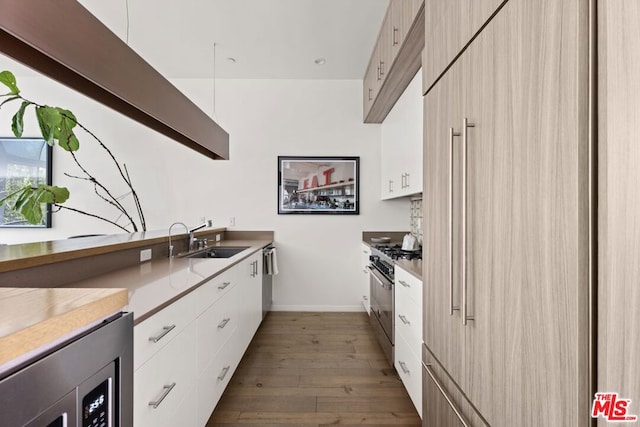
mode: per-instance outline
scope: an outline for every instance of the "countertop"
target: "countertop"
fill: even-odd
[[[127,288],[129,302],[125,310],[134,313],[134,325],[141,322],[195,289],[207,281],[260,250],[272,242],[271,240],[223,240],[208,247],[241,247],[245,246],[249,248],[229,258],[168,258],[156,259],[94,278],[84,280],[66,285],[65,288]]]
[[[67,339],[86,328],[122,310],[127,304],[127,290],[121,286],[110,289],[20,288],[0,288],[0,373],[63,340]]]

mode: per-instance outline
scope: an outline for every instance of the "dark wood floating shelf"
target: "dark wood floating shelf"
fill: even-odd
[[[229,159],[229,135],[222,128],[125,43],[75,0],[0,0],[0,49],[3,53],[28,66],[62,83],[167,136],[204,155],[214,159]]]

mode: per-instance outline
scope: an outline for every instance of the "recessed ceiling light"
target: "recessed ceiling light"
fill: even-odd
[[[324,65],[326,63],[326,59],[324,58],[318,58],[314,60],[314,63],[317,65]]]
[[[228,57],[227,60],[228,62],[233,63],[235,64],[237,61],[236,59],[232,57]]]

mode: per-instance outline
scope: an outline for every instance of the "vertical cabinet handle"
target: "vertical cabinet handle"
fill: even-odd
[[[230,369],[230,366],[225,366],[221,371],[217,378],[219,381],[223,381]]]
[[[453,221],[454,177],[453,175],[454,171],[454,138],[460,136],[460,132],[455,132],[452,126],[449,130],[449,151],[450,163],[449,186],[449,225],[450,249],[450,270],[449,295],[450,315],[452,316],[454,312],[460,310],[460,307],[454,304],[454,255],[454,238],[453,234],[454,226]]]
[[[476,126],[474,124],[469,122],[466,116],[463,121],[462,140],[462,149],[463,153],[462,160],[462,192],[461,211],[463,224],[462,225],[461,263],[462,269],[461,279],[462,289],[462,299],[461,303],[462,309],[461,315],[463,325],[467,325],[467,320],[473,320],[473,316],[468,316],[468,300],[467,295],[468,287],[467,283],[466,264],[467,225],[466,214],[467,182],[467,144],[468,128]]]
[[[380,76],[379,80],[381,80],[384,76],[384,61],[380,61],[380,66],[379,68],[380,72]]]
[[[408,173],[406,173],[406,188],[409,188],[410,186],[410,174]]]
[[[393,46],[397,46],[398,45],[397,34],[399,30],[399,28],[395,26],[393,28],[392,40],[392,44]]]
[[[372,90],[373,90],[372,88],[368,88],[368,100],[371,101],[372,101]]]
[[[152,337],[149,337],[149,341],[155,343],[159,341],[175,328],[176,326],[175,324],[171,324],[173,325],[163,327],[163,329],[161,333],[156,336]]]
[[[172,384],[163,386],[163,391],[159,398],[157,400],[148,402],[148,406],[154,407],[152,408],[157,409],[170,392],[171,392],[176,385],[175,381]]]
[[[389,180],[389,191],[390,193],[393,192],[393,180]]]
[[[398,316],[402,322],[406,325],[409,325],[410,323],[404,315],[398,315]]]
[[[400,361],[398,362],[402,370],[405,374],[410,374],[410,370],[406,367],[406,363],[402,361]]]
[[[377,68],[377,80],[380,81],[381,79],[381,68],[380,63]]]

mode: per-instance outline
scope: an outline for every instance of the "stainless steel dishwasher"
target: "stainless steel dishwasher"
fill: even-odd
[[[274,272],[272,268],[273,266],[271,259],[273,246],[273,244],[263,248],[263,264],[262,287],[262,318],[264,318],[271,307],[272,303],[273,281],[273,276]]]
[[[133,427],[133,313],[119,313],[51,350],[0,374],[0,426],[51,427]]]

